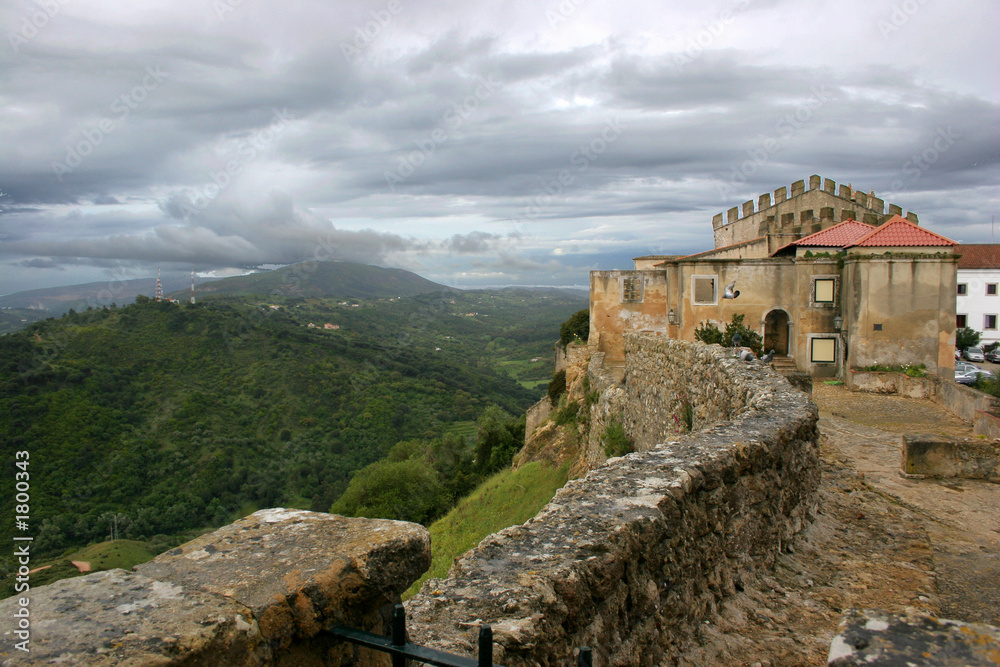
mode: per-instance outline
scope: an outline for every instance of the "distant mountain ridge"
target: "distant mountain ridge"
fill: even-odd
[[[247,296],[320,297],[369,298],[403,296],[412,296],[437,292],[456,292],[460,290],[430,281],[410,271],[351,262],[326,261],[297,264],[269,271],[222,279],[196,286],[196,297],[212,295],[227,296]],[[188,293],[180,290],[175,295],[178,299]]]
[[[26,308],[47,311],[47,316],[60,315],[70,309],[81,310],[91,307],[109,306],[112,302],[120,306],[132,303],[139,294],[153,296],[155,289],[155,277],[127,280],[112,280],[23,291],[0,296],[0,307],[9,308]],[[163,278],[164,291],[176,291],[186,287],[189,291],[190,278]],[[203,278],[196,278],[196,282],[207,280]]]

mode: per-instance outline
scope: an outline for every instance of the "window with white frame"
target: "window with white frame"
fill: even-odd
[[[716,276],[692,276],[692,287],[693,293],[692,297],[693,303],[697,305],[706,304],[713,304],[717,303],[718,297],[718,281]]]
[[[837,338],[826,338],[816,337],[811,339],[810,344],[810,360],[814,363],[836,363],[837,359]]]
[[[993,330],[997,329],[997,314],[985,314],[984,319],[983,326],[984,330]]]

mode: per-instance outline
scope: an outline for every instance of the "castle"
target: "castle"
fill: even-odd
[[[773,349],[810,376],[850,378],[849,369],[883,366],[923,365],[929,373],[950,378],[954,360],[957,243],[919,226],[917,215],[890,204],[879,198],[815,175],[792,184],[790,192],[783,186],[752,201],[713,216],[715,248],[688,256],[655,255],[634,258],[634,270],[590,272],[591,349],[604,353],[606,362],[619,365],[624,360],[623,336],[630,331],[647,331],[678,340],[695,340],[695,329],[708,321],[721,327],[736,314],[744,314],[746,324],[761,334],[765,351]]]

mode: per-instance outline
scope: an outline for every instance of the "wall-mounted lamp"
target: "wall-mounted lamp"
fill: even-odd
[[[677,325],[677,317],[675,311],[672,309],[670,309],[667,315],[668,323],[672,325]]]
[[[833,319],[833,326],[836,332],[841,332],[843,325],[843,318],[838,312]]]

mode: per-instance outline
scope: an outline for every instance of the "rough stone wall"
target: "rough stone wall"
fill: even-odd
[[[508,665],[572,665],[577,646],[593,647],[598,665],[668,665],[693,640],[698,626],[716,612],[721,599],[741,588],[757,569],[773,566],[776,555],[802,526],[814,508],[819,476],[815,405],[772,370],[760,364],[744,365],[717,348],[634,334],[626,342],[636,359],[628,364],[623,390],[635,404],[637,418],[646,409],[650,421],[661,422],[675,400],[659,387],[665,384],[709,403],[698,411],[698,425],[718,422],[701,432],[673,436],[643,452],[616,459],[567,484],[535,518],[489,537],[457,561],[446,579],[431,579],[407,604],[413,640],[443,649],[473,654],[477,625],[491,623],[498,644],[493,660]]]

